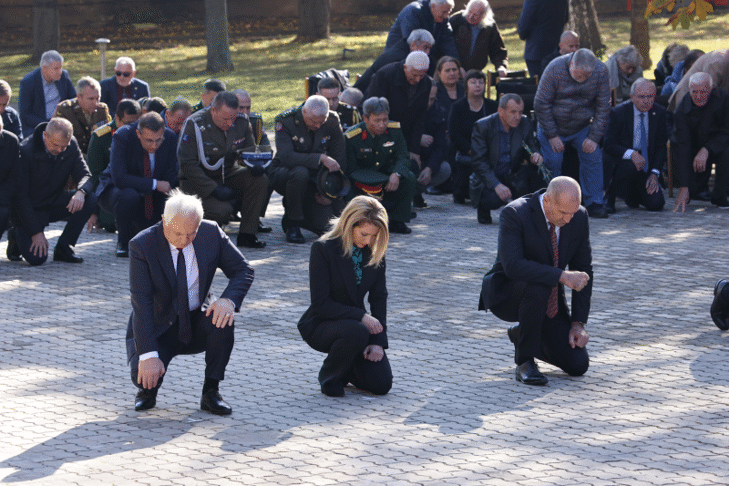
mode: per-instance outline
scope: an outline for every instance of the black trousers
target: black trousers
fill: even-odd
[[[648,194],[646,187],[646,183],[649,173],[637,169],[631,160],[621,159],[614,162],[615,169],[609,191],[624,199],[629,206],[634,207],[642,204],[648,211],[658,211],[662,210],[665,204],[665,200],[662,189],[654,194]]]
[[[167,372],[170,361],[177,355],[187,355],[205,352],[205,360],[206,364],[205,379],[223,380],[226,367],[229,361],[234,342],[234,326],[227,326],[223,328],[217,328],[212,322],[212,313],[208,318],[202,310],[195,310],[190,313],[192,332],[192,342],[186,345],[178,340],[179,324],[176,322],[158,338],[158,349],[159,357]],[[138,365],[138,356],[134,356],[130,363],[132,382],[141,389],[141,385],[137,383]],[[161,387],[162,379],[159,380],[157,388]]]
[[[6,207],[0,206],[0,241],[4,233],[8,226],[10,213],[10,208]]]
[[[317,326],[307,342],[313,349],[328,354],[319,373],[319,382],[323,384],[339,380],[344,385],[351,382],[358,388],[379,395],[384,395],[389,391],[392,385],[392,372],[386,353],[379,362],[373,362],[364,358],[363,352],[370,343],[371,335],[368,329],[361,321],[351,320],[324,321]]]
[[[560,368],[571,376],[582,376],[589,368],[589,355],[585,348],[571,348],[568,338],[571,325],[571,321],[563,300],[560,295],[558,313],[553,319],[546,316],[547,304],[552,289],[544,285],[532,284],[524,281],[508,282],[509,299],[491,307],[493,314],[500,319],[510,322],[519,322],[519,339],[516,345],[515,362],[519,365],[533,358],[537,358]]]
[[[167,195],[157,191],[152,192],[153,214],[151,219],[145,218],[145,195],[132,188],[120,189],[116,187],[108,187],[99,197],[99,206],[103,209],[114,214],[118,231],[118,242],[125,245],[139,232],[157,223],[161,219]]]

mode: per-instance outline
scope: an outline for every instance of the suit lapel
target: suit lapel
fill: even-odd
[[[544,213],[541,208],[540,200],[540,196],[543,192],[543,190],[531,196],[528,202],[531,212],[532,221],[538,233],[539,237],[545,244],[550,260],[553,260],[553,254],[550,234],[548,230],[547,223]]]
[[[168,279],[171,288],[176,291],[177,285],[177,277],[172,259],[170,247],[168,242],[165,237],[163,232],[162,223],[160,222],[155,227],[155,238],[157,243],[158,249],[157,253],[160,260],[160,265]]]
[[[197,236],[193,241],[193,247],[195,251],[195,257],[197,261],[198,271],[199,292],[198,293],[201,305],[204,302],[207,296],[207,286],[208,274],[210,269],[207,257],[208,254],[205,250],[207,235],[205,231],[204,223],[201,223]]]

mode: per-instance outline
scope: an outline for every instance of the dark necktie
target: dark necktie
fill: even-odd
[[[547,309],[547,315],[550,319],[556,316],[558,309],[558,285],[553,287],[549,297]],[[558,268],[559,255],[558,244],[555,225],[549,223],[549,229],[553,254],[554,266]]]
[[[647,155],[648,146],[647,133],[645,120],[646,116],[645,111],[640,114],[640,130],[641,154],[646,161],[646,163],[643,168],[644,172],[648,172],[648,153]]]
[[[185,260],[182,249],[179,248],[177,262],[177,281],[178,303],[178,316],[179,326],[178,339],[185,344],[189,344],[192,339],[189,304],[188,289]]]
[[[153,219],[154,214],[153,203],[153,198],[151,193],[145,197],[144,205],[145,209],[145,218],[149,220]],[[144,178],[152,178],[151,163],[149,153],[145,151],[144,154]]]

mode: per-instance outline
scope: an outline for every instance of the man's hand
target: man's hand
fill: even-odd
[[[434,137],[430,135],[424,134],[421,137],[421,146],[426,148],[430,147],[434,140]]]
[[[362,319],[362,323],[366,326],[371,334],[378,334],[382,332],[383,328],[379,320],[369,314],[365,314]]]
[[[418,168],[420,168],[422,167],[422,163],[420,155],[412,152],[409,152],[409,158],[417,163]]]
[[[331,205],[332,201],[332,200],[316,192],[317,193],[314,193],[315,202],[319,204],[325,206]]]
[[[573,322],[570,329],[568,339],[570,345],[573,349],[576,347],[581,348],[585,347],[589,340],[589,335],[580,322]]]
[[[156,387],[159,380],[165,373],[165,369],[162,361],[158,358],[151,358],[139,362],[138,367],[138,384],[140,384],[146,389],[152,389]]]
[[[647,193],[651,195],[657,193],[660,189],[660,185],[658,181],[658,176],[652,173],[648,178],[646,182],[646,187]]]
[[[432,171],[431,171],[430,167],[425,167],[420,173],[417,181],[419,185],[427,186],[430,183],[432,175]]]
[[[582,148],[583,152],[589,154],[593,153],[597,148],[597,143],[592,140],[588,138],[587,138],[583,141]]]
[[[378,345],[368,345],[365,349],[363,353],[364,358],[370,361],[377,362],[381,361],[384,356],[384,351],[382,347]]]
[[[85,194],[79,190],[74,193],[66,207],[68,211],[72,214],[82,209],[84,205],[85,199]]]
[[[87,222],[87,231],[90,233],[96,232],[99,225],[98,221],[98,217],[96,214],[92,214]]]
[[[30,250],[32,254],[38,257],[42,257],[48,255],[48,243],[46,237],[42,231],[31,237],[31,243]]]
[[[218,299],[209,306],[206,312],[206,316],[213,315],[212,322],[217,328],[223,328],[229,325],[233,325],[235,309],[233,302],[229,299],[225,298]]]
[[[333,158],[323,154],[320,157],[321,164],[325,166],[330,172],[334,172],[340,170],[340,166],[338,162]]]
[[[396,173],[392,173],[390,176],[388,184],[385,187],[385,191],[392,192],[397,190],[399,186],[400,178]]]
[[[635,152],[634,150],[631,156],[631,160],[635,166],[638,171],[642,171],[646,165],[646,161],[644,157],[636,150]]]
[[[530,162],[535,165],[539,166],[543,163],[543,159],[542,155],[537,152],[534,152],[530,158]]]
[[[589,281],[589,276],[587,273],[579,271],[569,271],[565,270],[560,277],[559,282],[573,290],[580,291],[586,286]]]
[[[512,198],[512,194],[509,188],[503,184],[498,184],[494,189],[496,193],[502,201],[506,202],[510,200]]]
[[[500,78],[504,78],[506,77],[508,72],[506,68],[503,66],[501,66],[497,68],[498,77],[499,76]]]
[[[558,136],[550,139],[549,138],[549,142],[553,152],[558,153],[563,152],[564,150],[564,145],[560,137]]]
[[[171,191],[171,186],[169,182],[165,181],[158,180],[157,183],[156,190],[163,193],[163,194],[167,194]]]
[[[690,200],[688,187],[680,187],[677,195],[675,204],[673,212],[677,212],[680,207],[681,212],[685,212],[686,206]]]
[[[693,161],[693,167],[695,172],[701,172],[705,171],[709,153],[706,148],[701,148],[698,152]]]

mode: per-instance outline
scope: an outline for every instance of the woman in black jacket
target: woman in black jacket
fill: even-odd
[[[384,351],[387,347],[386,322],[387,293],[385,275],[385,254],[389,238],[387,212],[379,201],[369,196],[358,196],[351,200],[331,229],[312,245],[309,268],[310,278],[311,305],[299,321],[298,328],[304,340],[314,349],[328,354],[318,375],[322,393],[335,397],[344,396],[344,386],[351,382],[358,388],[380,395],[386,394],[392,386],[392,371]],[[364,298],[367,293],[371,313],[366,312]]]

